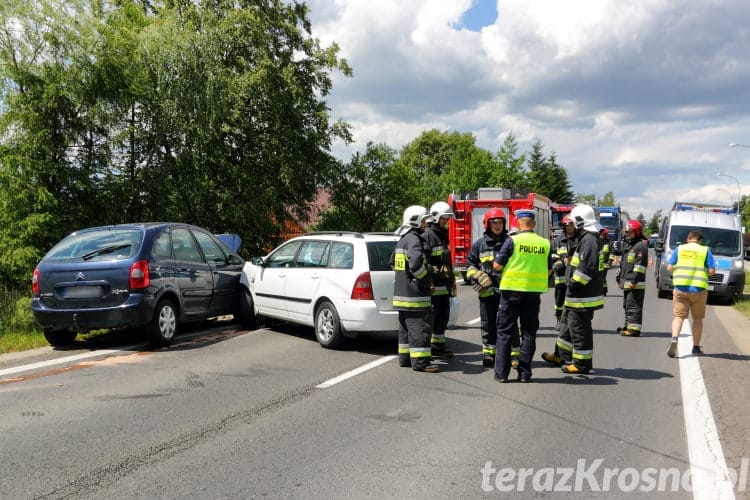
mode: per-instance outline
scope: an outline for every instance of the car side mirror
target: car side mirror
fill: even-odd
[[[664,243],[663,239],[657,239],[655,242],[654,247],[655,251],[660,253],[664,251]]]
[[[256,266],[265,267],[266,263],[265,259],[262,257],[253,257],[250,262]]]

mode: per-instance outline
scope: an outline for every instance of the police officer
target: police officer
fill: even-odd
[[[560,331],[561,319],[564,314],[564,303],[567,289],[566,280],[566,272],[575,249],[576,231],[573,221],[568,214],[562,218],[563,233],[554,239],[552,250],[554,286],[555,309],[556,323],[556,330]],[[543,352],[541,356],[544,360],[559,367],[563,364],[559,354],[559,348],[556,341],[553,353]]]
[[[446,342],[445,331],[449,320],[450,310],[450,297],[456,295],[455,280],[449,246],[448,224],[450,219],[454,218],[454,214],[447,202],[439,201],[432,205],[430,211],[433,221],[429,223],[425,233],[430,250],[429,264],[433,274],[433,285],[431,297],[432,309],[432,324],[431,351],[433,357],[439,357],[448,358],[453,356],[453,352],[446,349]]]
[[[399,316],[399,366],[410,367],[416,371],[433,373],[439,371],[438,367],[431,364],[431,350],[430,346],[431,330],[431,275],[428,269],[429,248],[424,231],[431,217],[424,206],[413,205],[407,208],[403,215],[403,224],[396,233],[401,235],[394,252],[393,263],[395,274],[393,305]]]
[[[581,204],[574,207],[570,214],[576,228],[576,247],[567,270],[566,281],[567,285],[564,320],[561,325],[558,341],[559,352],[563,363],[562,372],[573,374],[584,374],[590,371],[593,361],[593,334],[592,323],[594,311],[603,307],[604,303],[603,289],[604,269],[602,250],[602,241],[598,234],[601,229],[592,206]]]
[[[493,270],[493,263],[496,252],[508,238],[506,226],[506,216],[503,210],[499,208],[490,208],[485,214],[483,220],[485,231],[482,237],[474,242],[467,257],[468,268],[466,275],[478,295],[479,300],[483,356],[483,367],[493,367],[495,363],[497,336],[496,316],[500,298],[499,289],[500,274]],[[513,356],[516,360],[520,352],[518,336],[517,335],[513,351]]]
[[[531,361],[535,352],[537,331],[539,327],[540,295],[547,291],[549,277],[552,271],[552,261],[549,241],[535,233],[535,214],[533,210],[519,210],[515,212],[518,221],[519,232],[504,242],[494,260],[493,268],[503,274],[500,284],[500,302],[497,315],[497,353],[495,365],[495,379],[501,382],[507,382],[511,366],[511,351],[516,333],[517,323],[520,318],[521,337],[520,354],[517,365],[518,379],[522,382],[529,382],[531,378]]]
[[[623,289],[623,305],[625,316],[625,325],[617,330],[624,336],[637,337],[641,336],[646,283],[646,271],[648,263],[648,248],[647,243],[643,236],[641,223],[636,220],[631,220],[626,224],[623,245],[623,253],[620,264],[620,268],[616,278],[619,287]]]

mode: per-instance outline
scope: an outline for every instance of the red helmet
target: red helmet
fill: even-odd
[[[574,222],[572,218],[568,215],[565,215],[562,219],[561,221],[562,225],[573,224],[574,224]]]
[[[502,209],[498,208],[490,208],[484,215],[484,227],[488,229],[490,220],[495,219],[501,219],[504,221],[506,220],[506,216]]]
[[[626,223],[625,231],[633,230],[636,234],[638,236],[642,235],[642,227],[641,223],[637,220],[631,220]]]
[[[606,228],[602,228],[600,232],[600,235],[604,235],[602,236],[606,237],[608,236],[608,229]]]

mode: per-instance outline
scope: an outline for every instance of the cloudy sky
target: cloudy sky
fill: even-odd
[[[496,153],[510,132],[519,140],[520,152],[528,152],[533,141],[540,138],[546,154],[555,153],[559,163],[567,169],[574,192],[601,196],[611,190],[626,211],[650,217],[659,207],[667,211],[674,201],[698,201],[728,204],[750,188],[750,0],[306,0],[315,35],[324,45],[336,41],[354,71],[353,79],[335,75],[335,89],[328,99],[333,118],[342,118],[352,125],[356,143],[350,146],[336,144],[334,154],[346,162],[369,141],[399,149],[428,129],[473,133],[478,146]],[[749,147],[730,147],[731,142]]]

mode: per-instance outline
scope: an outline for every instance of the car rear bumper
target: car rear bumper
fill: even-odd
[[[398,311],[392,310],[382,311],[378,310],[374,301],[355,300],[347,299],[341,304],[337,306],[337,308],[342,326],[347,333],[372,332],[377,332],[390,333],[397,332],[399,328],[398,317]]]
[[[85,331],[102,328],[135,327],[142,326],[150,322],[153,316],[155,301],[153,297],[140,294],[131,294],[126,302],[115,307],[80,309],[52,309],[47,307],[36,297],[32,299],[31,308],[36,320],[43,329],[48,331],[70,329],[77,331]]]

